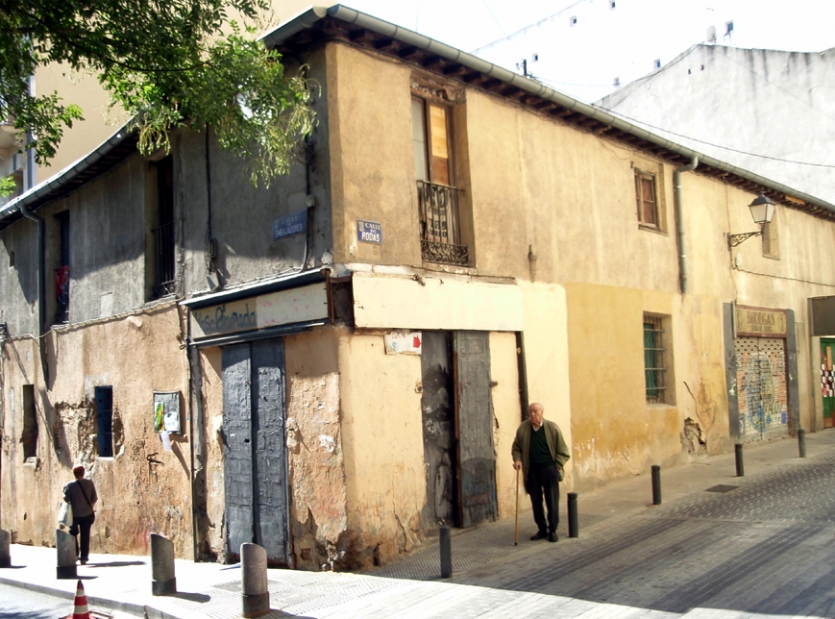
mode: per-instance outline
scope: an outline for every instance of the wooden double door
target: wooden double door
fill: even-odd
[[[241,543],[255,543],[265,548],[270,566],[289,565],[290,551],[289,544],[286,427],[286,386],[284,344],[282,339],[269,339],[222,347],[223,413],[223,441],[226,547],[227,561],[238,561]]]
[[[427,498],[422,514],[423,526],[428,533],[441,525],[468,527],[497,517],[496,466],[493,439],[494,420],[491,391],[489,333],[468,331],[448,332],[424,332],[422,336],[421,364],[422,368],[422,419]]]

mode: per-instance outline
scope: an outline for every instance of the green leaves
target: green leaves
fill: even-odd
[[[170,147],[170,131],[181,126],[201,130],[208,125],[216,130],[221,146],[243,156],[250,179],[267,183],[276,175],[287,172],[294,142],[311,131],[315,121],[309,83],[301,75],[286,77],[278,53],[267,50],[251,28],[242,30],[226,16],[232,11],[250,20],[269,7],[268,0],[39,0],[25,3],[0,0],[0,114],[13,117],[16,128],[29,137],[26,146],[34,148],[40,164],[53,157],[65,129],[83,117],[77,105],[66,105],[56,93],[36,96],[30,93],[29,78],[37,66],[64,61],[72,70],[95,71],[114,104],[135,117],[134,125],[139,134],[139,147],[143,153]]]

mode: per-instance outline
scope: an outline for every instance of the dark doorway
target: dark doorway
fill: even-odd
[[[489,332],[424,332],[421,353],[422,375],[422,412],[427,498],[422,514],[425,529],[429,532],[444,524],[469,528],[482,521],[496,519],[497,503],[495,483],[495,463],[489,351]]]
[[[433,530],[440,525],[457,525],[457,487],[455,476],[457,459],[455,445],[455,409],[454,386],[452,372],[450,335],[446,332],[424,332],[421,351],[422,393],[421,401],[423,430],[424,458],[427,486],[427,500],[421,517],[427,530]]]
[[[287,459],[285,433],[285,377],[283,340],[273,339],[229,346],[222,348],[223,400],[224,482],[226,519],[227,559],[232,562],[239,560],[240,544],[257,543],[266,549],[269,566],[289,565],[288,499],[287,486]]]

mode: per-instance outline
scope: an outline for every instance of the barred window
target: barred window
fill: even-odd
[[[644,352],[646,392],[647,403],[665,403],[665,376],[667,371],[663,338],[664,331],[662,324],[662,317],[645,314],[643,318]]]

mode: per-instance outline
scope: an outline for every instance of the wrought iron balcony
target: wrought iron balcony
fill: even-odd
[[[421,246],[422,256],[424,261],[467,266],[469,262],[468,246],[461,244],[458,202],[460,190],[454,187],[421,181],[417,181],[421,231]]]

